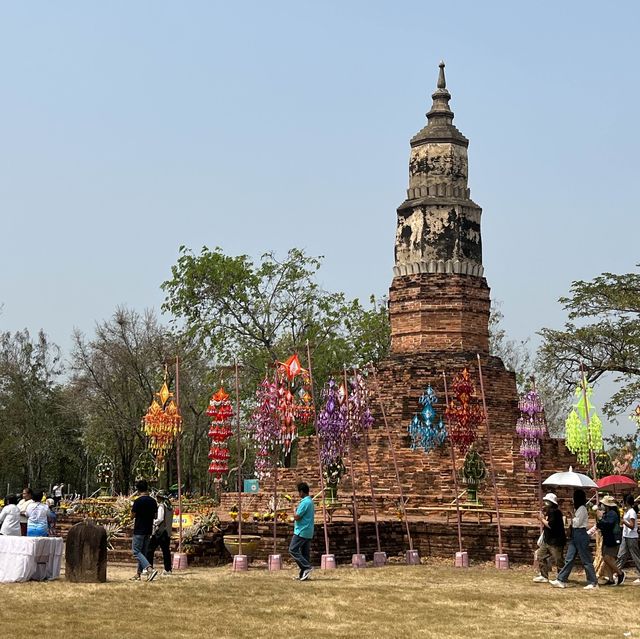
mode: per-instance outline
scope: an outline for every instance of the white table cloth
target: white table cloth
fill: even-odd
[[[60,574],[62,556],[64,547],[63,538],[8,536],[0,535],[0,582],[16,582],[33,580],[57,579]]]

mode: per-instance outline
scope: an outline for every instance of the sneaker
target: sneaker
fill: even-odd
[[[303,581],[308,580],[313,569],[314,568],[309,568],[303,572],[301,578],[300,576],[300,581]]]
[[[619,576],[618,575],[617,585],[619,586],[623,584],[625,580],[626,577],[626,573],[623,571],[622,570]]]
[[[597,589],[600,587],[596,584],[589,584],[582,589],[587,590]]]
[[[618,574],[614,574],[611,579],[610,581],[614,584],[612,585],[619,585],[618,582],[619,578]]]
[[[140,581],[141,577],[141,576],[138,572],[137,574],[130,578],[129,581]]]
[[[549,580],[545,577],[541,575],[539,575],[535,577],[534,576],[533,581],[535,583],[547,583]]]
[[[169,577],[173,575],[172,571],[163,570],[161,574],[159,575],[162,577]]]
[[[640,585],[640,578],[639,578],[635,580],[634,579],[633,584],[638,585]]]
[[[567,583],[557,579],[549,582],[551,586],[559,588],[565,588],[567,587]]]
[[[147,570],[147,581],[150,582],[154,580],[158,574],[158,570],[152,568]]]

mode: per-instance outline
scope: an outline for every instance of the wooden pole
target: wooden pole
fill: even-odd
[[[180,446],[181,441],[182,425],[176,437],[176,450],[177,472],[178,494],[179,524],[179,532],[178,553],[182,553],[183,533],[182,493],[181,449]],[[180,415],[180,402],[179,367],[179,359],[176,355],[175,366],[175,374],[176,378],[175,385],[176,390],[175,395],[178,415]]]
[[[356,554],[360,555],[360,545],[356,489],[356,480],[355,463],[353,455],[353,441],[350,433],[348,444],[348,455],[349,455],[352,485],[353,513],[356,543]],[[349,420],[349,398],[347,374],[346,366],[343,366],[344,399],[347,415],[347,423]]]
[[[274,452],[274,490],[273,494],[274,502],[273,514],[274,518],[273,527],[273,555],[277,554],[277,518],[278,508],[277,510],[278,502],[277,492],[278,472],[279,450],[277,443]]]
[[[459,551],[463,552],[461,524],[461,515],[459,503],[459,488],[457,476],[455,448],[454,443],[449,436],[449,439],[451,457],[453,474],[455,497],[457,529],[459,547]],[[445,398],[447,409],[449,405],[448,390],[445,371],[442,372],[444,386]]]
[[[369,436],[369,430],[368,428],[364,434],[364,447],[366,463],[371,495],[377,546],[377,551],[382,553],[381,548],[377,512],[376,497],[372,477],[370,458],[368,450],[370,445]],[[358,373],[355,367],[353,371],[356,383],[356,391],[357,397],[360,401],[358,382]]]
[[[236,423],[237,445],[237,458],[238,462],[237,479],[238,505],[238,555],[242,555],[242,471],[241,437],[240,420],[240,407],[239,384],[239,371],[237,358],[234,360],[235,380],[236,406]]]
[[[478,364],[483,408],[487,433],[487,438],[491,470],[491,474],[496,512],[498,535],[499,554],[503,555],[501,520],[494,464],[489,418],[486,404],[480,355],[477,353],[477,358]]]
[[[330,555],[326,503],[326,498],[321,455],[321,443],[318,430],[316,405],[314,393],[314,389],[312,369],[312,363],[309,342],[307,338],[306,342],[307,358],[311,394],[314,407],[314,422],[318,462],[319,474],[321,490],[321,495],[323,518],[323,524],[325,544],[325,554]]]
[[[543,491],[542,490],[542,458],[543,444],[544,434],[540,441],[540,454],[538,458],[536,478],[537,482],[537,487],[538,505],[541,506],[542,504]],[[533,392],[537,395],[535,378],[533,375],[531,378],[532,388]],[[540,521],[539,526],[540,532],[542,533],[544,529],[544,525]]]
[[[395,448],[392,440],[386,413],[380,392],[380,389],[377,377],[377,373],[374,366],[371,363],[370,368],[373,376],[380,407],[384,423],[389,446],[391,452],[400,498],[400,506],[403,519],[405,523],[409,546],[409,550],[413,552],[413,547],[409,524],[408,522],[402,485],[400,478]]]
[[[593,481],[596,482],[597,480],[595,456],[591,439],[590,426],[590,421],[588,401],[586,390],[587,385],[585,371],[583,363],[580,363],[581,377],[581,383],[585,410],[585,414],[587,429],[588,443],[592,476]],[[597,488],[595,489],[596,505],[599,506],[599,496]]]

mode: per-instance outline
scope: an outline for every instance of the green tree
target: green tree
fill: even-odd
[[[141,428],[141,420],[162,382],[163,370],[167,364],[170,386],[174,387],[174,365],[176,354],[181,358],[181,381],[180,404],[184,420],[183,433],[183,458],[185,462],[185,479],[189,487],[200,476],[200,484],[205,480],[202,468],[206,464],[207,432],[207,420],[205,412],[209,397],[210,369],[199,348],[195,348],[190,341],[161,325],[152,311],[141,314],[125,308],[118,308],[111,319],[98,323],[93,337],[88,339],[78,331],[73,336],[74,346],[71,358],[71,388],[87,419],[85,446],[95,460],[104,455],[115,461],[115,489],[126,493],[132,484],[134,463],[147,444]],[[167,462],[168,481],[174,481],[171,476],[175,469],[174,457],[170,456]]]
[[[559,301],[568,312],[568,320],[562,330],[546,328],[541,331],[543,342],[540,351],[540,362],[546,374],[555,379],[567,389],[571,389],[580,378],[580,366],[584,365],[587,379],[591,384],[607,373],[618,374],[616,380],[621,386],[602,409],[609,418],[624,411],[640,399],[640,275],[633,273],[620,275],[604,273],[588,282],[578,280],[572,283],[569,297],[563,297]]]
[[[0,459],[0,481],[3,486],[8,484],[16,489],[25,484],[48,490],[50,484],[61,481],[78,485],[81,468],[77,457],[70,452],[76,450],[81,432],[81,421],[67,395],[66,391],[57,381],[62,373],[59,348],[48,340],[41,330],[36,339],[32,339],[28,331],[0,334]]]
[[[566,418],[570,405],[570,395],[564,386],[557,383],[539,363],[537,358],[532,357],[529,339],[518,341],[509,338],[503,325],[503,315],[500,302],[492,301],[489,323],[490,350],[491,354],[501,358],[507,369],[515,373],[518,392],[521,394],[531,389],[534,382],[536,389],[543,400],[548,431],[550,435],[557,437],[563,436]]]
[[[362,366],[370,361],[377,362],[387,354],[390,342],[390,332],[386,304],[371,298],[371,308],[364,308],[358,300],[347,300],[343,294],[324,291],[315,279],[323,258],[308,256],[300,249],[291,249],[282,261],[271,252],[263,254],[256,265],[248,256],[226,256],[220,248],[212,250],[204,247],[198,255],[181,246],[181,255],[172,269],[172,278],[161,285],[167,296],[163,308],[184,324],[186,333],[202,344],[218,363],[230,362],[237,358],[243,365],[246,392],[251,393],[259,379],[274,361],[281,360],[293,351],[299,351],[303,359],[307,339],[313,351],[313,366],[316,385],[322,384],[329,374],[339,372],[344,364]]]

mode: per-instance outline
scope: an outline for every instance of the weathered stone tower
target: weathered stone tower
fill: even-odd
[[[489,331],[490,293],[482,266],[481,208],[469,198],[467,149],[469,142],[454,125],[445,78],[443,62],[426,126],[411,139],[408,198],[398,207],[394,275],[388,298],[392,340],[390,356],[378,366],[379,394],[385,409],[400,468],[401,481],[411,507],[431,506],[452,503],[454,492],[449,446],[426,453],[410,449],[407,428],[418,407],[418,399],[430,383],[444,404],[443,371],[451,382],[452,376],[467,367],[479,394],[477,355],[481,357],[488,412],[491,426],[493,455],[501,507],[532,511],[538,508],[537,478],[525,472],[523,459],[519,455],[520,440],[515,433],[518,398],[514,373],[506,370],[502,360],[489,354]],[[370,455],[375,486],[381,496],[398,494],[395,474],[376,394],[371,407],[376,411],[376,424],[371,433]],[[300,439],[297,468],[283,472],[283,478],[318,478],[314,438]],[[545,440],[542,453],[543,476],[575,464],[575,458],[568,453],[562,440]],[[354,450],[358,492],[365,496],[369,490],[362,447]],[[485,425],[481,425],[475,445],[485,462],[489,463]],[[478,491],[479,498],[489,507],[493,502],[489,480]],[[347,475],[340,490],[348,493],[352,489]],[[393,499],[385,514],[395,516]],[[457,469],[464,461],[458,455]]]
[[[392,332],[392,350],[393,354],[437,352],[442,351],[488,353],[488,323],[490,306],[489,289],[483,276],[481,232],[481,208],[469,198],[467,149],[469,142],[453,124],[453,113],[449,106],[450,94],[446,88],[444,65],[442,61],[432,107],[427,114],[428,124],[412,138],[407,198],[399,208],[396,237],[394,278],[390,293],[390,313]]]

